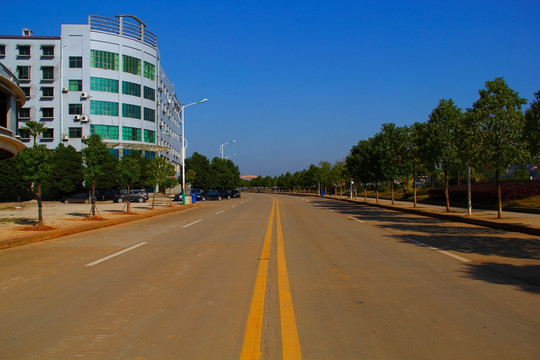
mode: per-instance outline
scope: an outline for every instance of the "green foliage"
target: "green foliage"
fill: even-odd
[[[83,140],[83,144],[87,145],[82,151],[83,158],[85,166],[85,172],[84,170],[85,180],[87,185],[96,185],[100,188],[106,189],[111,187],[105,185],[110,185],[111,167],[112,158],[114,159],[105,145],[99,136],[94,134],[87,139]]]
[[[528,149],[529,153],[529,157],[530,161],[535,162],[539,160],[540,154],[540,90],[534,94],[535,98],[529,109],[525,112],[525,119],[524,140]]]
[[[193,170],[195,173],[195,177],[191,183],[193,188],[198,188],[207,190],[212,187],[212,179],[211,174],[210,161],[203,155],[196,152],[190,157],[185,159],[186,171]]]
[[[51,199],[60,198],[69,194],[83,190],[84,174],[84,168],[82,162],[82,154],[76,151],[75,147],[70,146],[66,147],[62,142],[57,147],[52,155],[51,162],[51,176],[45,181],[43,190],[46,195],[46,198]]]
[[[121,159],[118,164],[117,169],[118,176],[120,183],[121,187],[129,191],[133,184],[137,183],[141,178],[141,170],[138,159],[132,156],[128,156]]]
[[[216,157],[212,160],[211,166],[212,184],[212,188],[218,190],[224,190],[233,189],[239,186],[240,182],[240,172],[238,168],[231,160],[227,159],[223,159]]]
[[[151,183],[152,186],[156,187],[156,184],[161,189],[167,189],[174,186],[178,184],[178,180],[174,177],[176,174],[176,170],[173,164],[168,163],[166,159],[162,157],[155,157],[150,163],[148,167],[148,173],[147,177]]]
[[[18,201],[31,199],[33,195],[31,191],[31,182],[24,179],[24,175],[25,169],[20,156],[17,156],[8,160],[0,161],[0,199],[10,201]]]

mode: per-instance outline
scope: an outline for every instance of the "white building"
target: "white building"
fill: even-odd
[[[26,97],[26,105],[19,110],[18,129],[28,120],[41,121],[49,129],[39,141],[52,149],[62,142],[81,150],[83,146],[82,140],[91,135],[98,134],[116,156],[121,157],[133,151],[138,151],[146,157],[164,156],[180,170],[182,141],[180,112],[181,106],[174,92],[174,86],[162,69],[156,35],[148,31],[142,21],[131,15],[118,15],[114,19],[89,14],[88,24],[61,25],[61,37],[34,36],[29,29],[23,29],[22,36],[0,36],[0,61],[19,78],[20,86]],[[18,131],[25,142],[31,146],[28,134]]]

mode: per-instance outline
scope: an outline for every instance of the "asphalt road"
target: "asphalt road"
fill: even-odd
[[[481,264],[506,258],[537,261],[538,238],[338,202],[330,200],[279,195],[245,194],[241,199],[207,202],[199,208],[15,248],[0,250],[0,359],[259,359],[518,359],[540,359],[540,293],[537,288],[508,278]],[[510,248],[517,244],[532,249],[528,256]]]

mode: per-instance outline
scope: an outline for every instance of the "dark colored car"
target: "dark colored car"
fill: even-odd
[[[231,192],[227,191],[228,190],[224,190],[220,191],[221,194],[223,199],[231,199],[232,197],[232,196]]]
[[[127,201],[132,202],[141,202],[139,203],[145,202],[148,198],[143,195],[144,194],[138,193],[131,193],[129,194],[121,194],[115,195],[114,202],[117,203],[122,203]]]
[[[131,190],[130,191],[130,195],[139,195],[144,197],[145,199],[145,201],[149,199],[149,195],[147,191],[144,189],[133,189]]]
[[[200,197],[201,202],[202,201],[209,200],[222,200],[223,196],[222,198],[221,192],[216,191],[212,190],[208,190],[210,191],[203,192]]]
[[[62,200],[63,203],[89,203],[91,202],[91,198],[89,194],[90,193],[76,193]]]
[[[231,197],[234,198],[239,198],[241,197],[241,193],[240,190],[236,189],[235,189],[231,191]]]
[[[110,200],[114,200],[115,196],[115,195],[119,194],[119,191],[117,190],[97,190],[96,188],[95,192],[95,196],[97,200],[101,201]]]
[[[196,196],[196,200],[200,201],[201,199],[202,190],[193,188],[191,190],[191,194],[190,196],[194,195]],[[182,201],[182,192],[178,192],[180,193],[175,194],[174,198],[173,196],[173,201]]]

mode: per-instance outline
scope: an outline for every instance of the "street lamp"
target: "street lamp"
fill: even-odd
[[[181,154],[182,174],[182,204],[185,204],[185,150],[187,146],[185,146],[184,125],[184,109],[189,106],[206,102],[209,99],[204,98],[204,99],[185,105],[180,105],[181,117],[181,122],[182,144]]]
[[[228,144],[235,143],[236,141],[237,140],[233,140],[229,141],[220,145],[221,160],[222,159],[224,158],[224,149],[223,151],[224,146]]]

